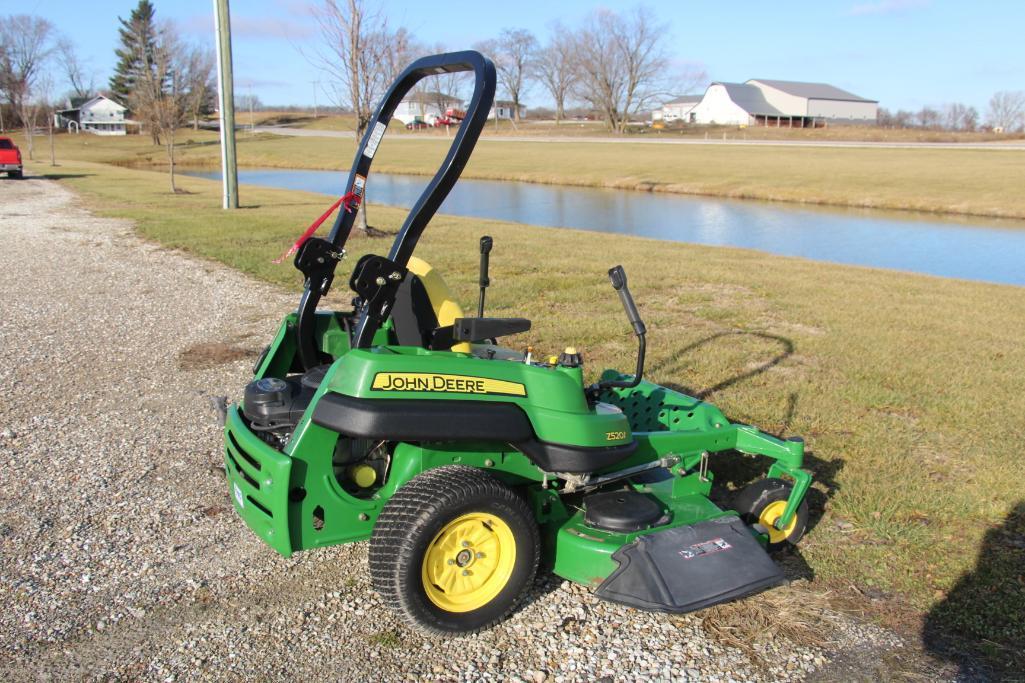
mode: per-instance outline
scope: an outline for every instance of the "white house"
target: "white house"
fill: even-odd
[[[813,127],[836,123],[873,123],[876,119],[878,102],[861,97],[827,84],[758,79],[753,79],[743,83],[713,82],[698,102],[685,112],[687,122],[702,124],[774,126],[781,127]],[[670,120],[666,116],[668,104],[663,108],[663,119]]]
[[[423,121],[432,125],[437,118],[443,117],[448,109],[462,109],[462,101],[458,98],[438,92],[413,92],[400,102],[392,116],[407,125],[415,121]]]
[[[512,101],[502,100],[495,100],[492,108],[489,113],[489,118],[494,119],[496,118],[509,120],[514,118],[515,105]],[[526,117],[526,107],[520,104],[519,111],[520,118]]]
[[[57,128],[64,128],[73,132],[84,131],[99,135],[126,135],[126,116],[127,108],[107,97],[102,95],[98,95],[83,102],[68,100],[66,109],[55,112],[54,117],[54,123]]]
[[[653,112],[653,120],[661,120],[666,122],[670,122],[680,120],[685,121],[689,121],[689,115],[693,108],[702,100],[702,95],[685,95],[664,103],[661,108]]]

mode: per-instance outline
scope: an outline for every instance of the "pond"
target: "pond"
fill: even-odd
[[[968,217],[950,218],[932,214],[813,207],[803,205],[633,191],[625,191],[498,181],[462,179],[441,206],[441,213],[510,221],[535,225],[582,229],[717,246],[734,246],[823,261],[892,269],[1021,286],[1025,285],[1025,222]],[[239,170],[239,182],[278,188],[303,190],[340,196],[347,172],[268,169]],[[367,197],[370,202],[410,208],[426,184],[427,177],[376,173],[369,177]],[[195,176],[219,180],[220,172],[188,172]]]

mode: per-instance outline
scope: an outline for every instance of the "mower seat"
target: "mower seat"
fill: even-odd
[[[463,310],[438,272],[425,261],[416,257],[410,257],[407,266],[409,274],[398,289],[392,313],[395,334],[400,345],[433,348],[434,333],[440,328],[453,325],[457,319],[464,317]],[[451,345],[451,350],[468,353],[472,350],[470,344],[464,342]]]

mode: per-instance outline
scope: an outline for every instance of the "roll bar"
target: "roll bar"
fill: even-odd
[[[363,257],[354,268],[352,286],[362,300],[359,319],[353,335],[353,347],[369,347],[374,334],[390,313],[398,286],[405,277],[407,264],[424,230],[458,179],[487,121],[495,96],[496,76],[494,64],[477,51],[463,51],[423,57],[414,62],[392,83],[371,120],[358,148],[345,188],[357,205],[362,201],[370,168],[382,138],[397,106],[419,81],[428,76],[446,73],[473,71],[475,77],[474,90],[467,111],[441,166],[410,211],[390,250],[388,257]],[[322,363],[314,341],[315,312],[320,299],[327,294],[355,221],[356,211],[342,209],[335,221],[327,239],[311,238],[302,245],[295,257],[295,265],[306,277],[304,292],[299,304],[296,331],[300,361],[307,371]]]

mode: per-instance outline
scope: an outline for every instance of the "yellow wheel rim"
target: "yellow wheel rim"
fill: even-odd
[[[468,612],[481,608],[495,598],[507,584],[512,573],[516,557],[516,543],[510,527],[499,517],[486,513],[468,513],[453,520],[442,528],[427,547],[422,564],[421,578],[426,595],[435,606],[450,612]]]
[[[764,508],[759,517],[759,524],[766,529],[768,534],[770,543],[777,544],[786,541],[797,527],[797,516],[796,511],[789,524],[785,526],[782,530],[775,527],[775,523],[783,515],[788,501],[783,500],[772,502]]]

